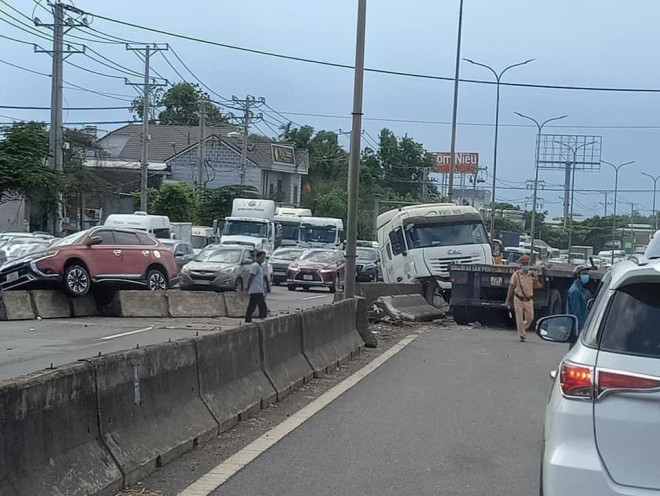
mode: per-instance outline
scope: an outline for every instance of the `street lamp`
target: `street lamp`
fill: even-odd
[[[653,191],[653,205],[652,209],[655,222],[655,231],[658,231],[658,218],[656,210],[656,205],[657,185],[657,181],[660,180],[660,176],[655,177],[649,174],[642,172],[641,174],[649,178],[653,181],[654,186]]]
[[[568,239],[569,261],[570,259],[570,253],[572,246],[573,217],[575,174],[577,158],[577,154],[579,150],[597,142],[593,141],[574,147],[571,145],[563,143],[564,142],[555,141],[555,143],[566,147],[573,153],[573,160],[571,164],[571,170],[569,170],[566,177],[571,182],[570,201],[570,214],[569,235]]]
[[[518,112],[513,112],[518,116],[533,122],[538,127],[538,132],[536,142],[535,165],[535,175],[533,195],[533,204],[531,220],[531,249],[532,257],[534,257],[534,247],[536,223],[537,207],[538,181],[539,179],[539,165],[540,145],[540,141],[543,127],[550,122],[561,120],[568,117],[567,115],[551,118],[546,120],[542,123],[540,123],[535,119]]]
[[[495,76],[496,82],[496,111],[495,126],[494,149],[493,160],[492,183],[491,213],[490,234],[491,239],[494,239],[495,222],[496,184],[498,142],[499,120],[500,92],[500,87],[501,79],[506,72],[515,67],[525,65],[535,60],[536,59],[529,59],[523,62],[511,65],[505,68],[499,73],[494,69],[488,65],[476,62],[470,59],[464,58],[465,61],[478,66],[488,69]]]
[[[606,161],[601,160],[601,162],[614,168],[615,170],[615,179],[614,202],[614,208],[612,234],[611,259],[612,266],[614,263],[614,245],[616,238],[616,224],[617,206],[618,184],[619,171],[622,167],[636,163],[633,161],[628,162],[617,165]]]

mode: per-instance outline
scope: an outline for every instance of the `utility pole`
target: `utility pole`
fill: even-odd
[[[167,86],[167,81],[160,83],[155,80],[150,80],[150,58],[153,52],[170,50],[168,45],[150,44],[141,45],[127,44],[126,49],[131,51],[144,52],[144,60],[145,64],[143,85],[142,138],[141,169],[140,210],[146,212],[148,208],[148,169],[149,157],[148,153],[149,135],[149,118],[150,98],[151,88],[158,86]],[[136,86],[139,84],[129,82],[127,79],[124,84]]]
[[[614,266],[614,246],[616,239],[616,223],[617,209],[618,187],[618,183],[619,173],[620,169],[627,165],[635,164],[635,161],[632,161],[620,164],[617,165],[603,160],[601,162],[614,168],[615,172],[615,178],[614,201],[614,208],[612,230],[611,262]]]
[[[652,212],[654,219],[655,231],[658,231],[658,217],[656,209],[657,185],[658,180],[660,180],[660,176],[655,177],[649,174],[641,172],[645,176],[652,180],[654,185],[653,190],[653,203]]]
[[[448,199],[451,203],[453,199],[453,190],[455,166],[456,150],[457,118],[459,87],[460,72],[461,52],[462,28],[463,12],[463,0],[460,0],[459,11],[456,55],[455,70],[454,85],[453,106],[451,135],[450,168],[448,182]]]
[[[346,251],[346,261],[344,297],[349,300],[355,296],[357,226],[360,163],[361,151],[361,136],[363,109],[364,70],[366,35],[367,0],[359,0],[358,4],[354,82],[354,92],[352,118],[352,126],[348,180],[348,205]]]
[[[541,123],[540,123],[535,119],[518,112],[514,113],[522,118],[533,122],[537,127],[538,132],[536,140],[535,163],[535,178],[533,188],[533,205],[531,219],[531,242],[530,246],[532,247],[531,253],[534,258],[534,252],[533,248],[535,240],[536,221],[537,213],[537,199],[538,195],[539,173],[540,147],[540,143],[543,127],[550,122],[561,120],[569,116],[565,115],[548,119]]]
[[[604,192],[605,201],[604,202],[604,218],[608,217],[607,216],[608,198],[609,193],[606,189]]]
[[[78,50],[69,45],[64,48],[64,35],[73,28],[85,25],[85,21],[81,22],[69,17],[66,18],[67,29],[65,30],[65,11],[69,11],[75,14],[82,15],[82,11],[74,7],[58,2],[52,5],[53,19],[53,24],[42,24],[36,17],[34,21],[36,26],[52,28],[53,38],[52,50],[45,50],[35,45],[35,53],[49,53],[52,57],[51,100],[51,112],[49,150],[50,166],[56,173],[61,173],[63,169],[63,113],[62,109],[63,93],[63,63],[66,55],[84,53],[86,47],[82,46]],[[55,217],[52,221],[52,230],[57,237],[62,235],[63,197],[59,197]]]
[[[377,233],[378,224],[377,220],[379,215],[380,207],[380,201],[381,195],[377,194],[378,195],[374,195],[373,221],[373,239],[378,242]]]
[[[571,177],[571,162],[567,160],[565,171],[564,191],[563,204],[563,228],[567,229],[568,225],[568,221],[570,206]]]
[[[247,171],[247,163],[248,141],[250,126],[251,122],[257,122],[263,119],[263,112],[255,115],[252,111],[252,109],[263,105],[267,102],[264,97],[255,98],[255,96],[247,95],[245,99],[240,99],[234,95],[232,98],[233,103],[238,106],[243,110],[242,127],[242,141],[241,162],[239,172],[240,182],[241,186],[245,184],[245,178]]]
[[[204,187],[204,170],[206,155],[206,99],[203,97],[198,101],[199,107],[200,136],[199,140],[198,149],[197,179],[196,183],[198,196],[200,196],[201,192]]]

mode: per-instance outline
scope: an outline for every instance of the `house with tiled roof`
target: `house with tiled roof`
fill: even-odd
[[[298,205],[300,201],[302,178],[308,173],[309,157],[307,150],[297,149],[291,144],[248,140],[246,166],[242,169],[242,137],[237,127],[228,126],[207,127],[205,132],[204,187],[209,188],[240,184],[242,171],[244,178],[244,184],[255,188],[265,197],[276,199],[280,203]],[[200,134],[200,127],[172,126],[154,124],[149,127],[149,169],[151,178],[159,177],[161,181],[184,182],[196,187]],[[124,168],[139,167],[142,151],[142,124],[130,124],[109,133],[99,139],[95,157],[87,160],[86,164],[91,167],[109,167],[122,163]]]

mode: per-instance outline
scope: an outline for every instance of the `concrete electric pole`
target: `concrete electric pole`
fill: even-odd
[[[63,97],[63,63],[66,55],[84,53],[86,47],[75,48],[70,45],[64,46],[64,35],[73,28],[85,25],[85,21],[81,22],[69,17],[65,18],[65,11],[69,11],[75,14],[82,15],[83,11],[59,2],[52,5],[53,19],[53,24],[43,24],[36,17],[34,21],[36,26],[52,28],[53,38],[52,50],[45,50],[35,46],[35,51],[39,53],[49,53],[52,58],[50,139],[49,144],[50,167],[57,172],[63,172],[63,150],[64,146],[63,139],[62,105]],[[59,197],[58,204],[55,217],[52,222],[53,233],[57,236],[62,235],[63,198]],[[67,28],[65,30],[65,20]]]
[[[149,126],[149,119],[150,97],[152,87],[163,86],[168,85],[167,81],[160,83],[150,78],[150,58],[153,52],[170,50],[168,44],[147,44],[141,45],[127,44],[125,49],[138,52],[144,52],[144,58],[145,64],[143,86],[142,139],[141,170],[140,205],[140,211],[148,212],[148,168],[149,158],[148,154],[149,134],[148,130]],[[126,84],[136,86],[136,83],[132,83],[126,80]]]
[[[197,194],[200,195],[202,190],[204,187],[204,170],[206,155],[206,99],[202,97],[199,101],[199,116],[200,134],[198,148],[197,181],[196,182]]]
[[[232,102],[243,110],[243,115],[241,124],[243,128],[241,161],[239,173],[240,181],[240,185],[245,185],[245,179],[247,171],[247,163],[248,141],[251,122],[257,122],[263,119],[263,114],[261,113],[255,115],[251,110],[267,103],[264,97],[255,98],[255,97],[248,94],[244,100],[240,99],[235,96],[232,97]]]

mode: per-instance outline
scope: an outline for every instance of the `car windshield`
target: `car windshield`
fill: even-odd
[[[378,251],[374,249],[358,248],[356,252],[357,254],[357,258],[363,260],[374,261],[378,261]]]
[[[266,238],[267,236],[268,227],[267,223],[248,221],[227,220],[225,224],[223,232],[224,235],[257,237]]]
[[[277,249],[273,254],[273,258],[291,261],[297,259],[302,252],[302,250],[298,249]]]
[[[405,227],[406,238],[409,249],[443,246],[449,246],[479,244],[484,244],[488,243],[488,237],[482,222],[463,222],[461,223],[421,224],[420,225],[410,224]]]
[[[228,249],[220,247],[215,247],[211,248],[206,248],[195,257],[195,260],[201,262],[228,263],[237,263],[241,260],[242,250],[234,249]]]
[[[307,252],[300,256],[300,260],[305,260],[309,261],[320,262],[331,263],[336,261],[336,256],[333,251],[325,250],[313,250]]]
[[[79,244],[82,240],[89,233],[89,229],[84,231],[81,231],[68,236],[61,239],[53,243],[53,246],[66,246],[70,245]]]
[[[337,226],[321,226],[301,225],[300,236],[301,241],[325,243],[332,244],[336,242],[337,234]]]

